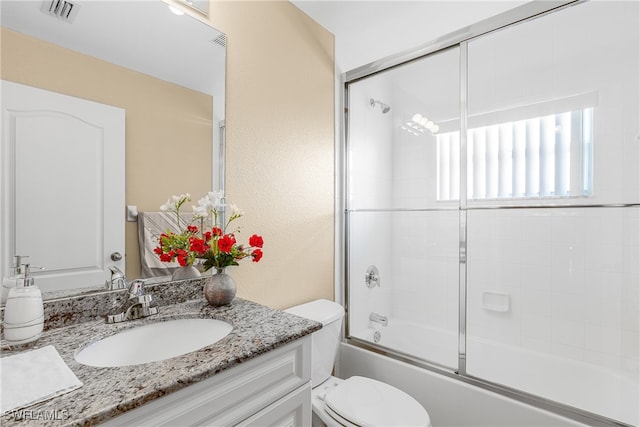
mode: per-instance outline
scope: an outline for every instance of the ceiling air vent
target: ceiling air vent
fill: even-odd
[[[225,34],[220,34],[220,35],[213,39],[212,42],[219,45],[223,47],[226,47],[227,40]]]
[[[73,22],[76,16],[80,6],[76,3],[66,0],[45,0],[42,5],[42,10],[43,12],[56,17],[64,21],[69,23]]]

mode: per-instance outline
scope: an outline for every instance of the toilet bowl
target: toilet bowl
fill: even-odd
[[[286,312],[322,323],[324,328],[312,334],[312,405],[314,426],[414,426],[431,427],[430,419],[426,410],[410,395],[388,384],[369,378],[355,376],[345,379],[340,379],[331,375],[339,340],[344,310],[342,306],[334,302],[326,300],[318,300],[290,308]]]

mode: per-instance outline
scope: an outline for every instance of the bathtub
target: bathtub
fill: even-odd
[[[472,338],[467,340],[467,373],[472,376],[521,390],[635,426],[640,425],[639,388],[637,380],[621,376],[618,372],[581,362],[485,340]],[[408,392],[421,402],[430,413],[434,426],[545,426],[584,425],[579,423],[487,390],[347,343],[341,343],[337,375],[344,378],[354,375],[369,376],[392,384]],[[387,328],[376,324],[359,335],[360,339],[374,343],[374,333],[380,346],[445,366],[457,366],[457,336],[454,332],[435,329],[390,317]]]

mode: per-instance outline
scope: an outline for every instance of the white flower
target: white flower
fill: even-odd
[[[172,205],[170,201],[171,200],[167,200],[167,202],[161,205],[160,208],[161,211],[167,211],[172,210]]]
[[[209,192],[206,197],[208,200],[210,209],[217,212],[222,210],[225,206],[224,199],[224,194],[223,190],[219,190],[215,192]]]
[[[203,219],[208,217],[208,213],[209,211],[207,207],[205,206],[199,205],[201,206],[192,206],[193,212],[193,219]]]
[[[180,206],[187,201],[191,200],[191,197],[189,193],[186,193],[178,195],[174,195],[163,204],[159,207],[161,211],[175,211],[179,210]]]
[[[231,210],[230,219],[233,219],[241,217],[244,215],[244,211],[243,211],[237,207],[234,203],[230,203],[229,205]]]

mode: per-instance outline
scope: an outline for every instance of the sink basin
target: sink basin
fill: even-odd
[[[80,364],[99,367],[112,367],[142,364],[167,359],[189,353],[212,344],[222,339],[231,332],[232,326],[226,322],[214,319],[189,318],[160,321],[128,329],[90,344],[76,354],[75,358]]]

